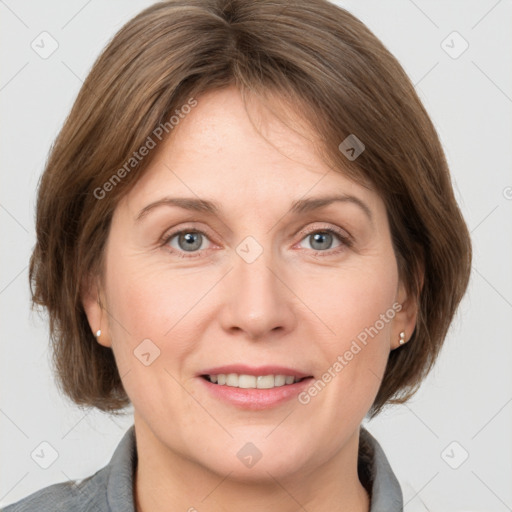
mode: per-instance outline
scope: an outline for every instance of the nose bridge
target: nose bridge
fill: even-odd
[[[267,235],[265,246],[253,236],[248,236],[238,244],[234,258],[234,267],[230,275],[230,282],[228,304],[226,309],[227,313],[223,318],[225,323],[224,327],[230,329],[237,328],[243,330],[251,338],[263,337],[267,332],[280,328],[286,330],[291,329],[294,316],[290,299],[289,292],[281,280],[286,281],[283,277],[279,277],[281,265],[276,259],[275,252],[270,245],[272,237]]]

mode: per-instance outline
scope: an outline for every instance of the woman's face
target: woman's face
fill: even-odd
[[[331,459],[358,436],[358,428],[376,396],[390,350],[397,346],[401,329],[410,337],[414,319],[400,304],[407,298],[399,281],[384,203],[378,195],[329,168],[316,154],[311,143],[252,102],[248,104],[254,121],[277,149],[265,141],[252,126],[237,89],[231,88],[199,96],[197,105],[179,123],[146,172],[115,210],[106,250],[102,313],[94,301],[85,304],[92,330],[102,329],[101,343],[112,347],[126,391],[134,406],[137,421],[163,449],[221,475],[231,472],[231,478],[254,479],[291,475],[300,468],[311,472]],[[312,199],[341,197],[316,208]],[[293,385],[285,377],[308,377]],[[213,384],[204,375],[220,375]],[[222,374],[231,374],[224,385]]]

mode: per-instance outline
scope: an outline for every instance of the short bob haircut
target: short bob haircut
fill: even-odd
[[[122,27],[99,56],[84,83],[64,125],[52,147],[39,185],[36,213],[36,243],[30,262],[29,274],[33,306],[44,306],[48,313],[54,363],[60,389],[77,404],[116,413],[129,404],[111,349],[98,344],[91,330],[81,300],[85,280],[102,277],[102,258],[113,213],[120,199],[135,185],[155,156],[148,137],[158,146],[173,127],[172,116],[187,111],[184,106],[200,100],[201,93],[235,85],[243,95],[256,95],[260,101],[274,101],[285,113],[295,112],[318,138],[318,150],[331,169],[374,189],[385,202],[400,277],[419,307],[416,327],[409,342],[390,353],[381,387],[369,412],[372,418],[388,403],[403,403],[411,397],[434,364],[470,278],[472,241],[454,196],[448,166],[438,135],[411,82],[398,61],[362,22],[345,10],[325,0],[168,0],[151,5]],[[366,147],[355,160],[338,148],[349,135],[355,135]]]

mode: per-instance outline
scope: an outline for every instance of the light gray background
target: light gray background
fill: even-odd
[[[381,443],[404,490],[407,511],[512,511],[512,332],[512,121],[512,2],[508,0],[379,0],[354,0],[339,2],[368,25],[404,66],[438,129],[451,168],[457,197],[473,236],[474,264],[469,289],[446,341],[439,362],[414,399],[406,405],[392,408],[366,425]],[[95,57],[122,24],[152,2],[141,0],[61,0],[34,1],[0,0],[0,50],[1,54],[0,105],[2,118],[0,214],[1,230],[0,300],[1,330],[0,378],[1,382],[0,424],[1,434],[0,505],[11,503],[51,483],[88,476],[106,464],[132,418],[113,418],[95,411],[85,412],[71,405],[55,388],[49,364],[46,322],[30,312],[26,265],[34,242],[34,202],[36,186],[51,144],[57,134]],[[59,456],[48,469],[41,469],[30,456],[43,440],[51,444]],[[58,42],[58,48],[47,60],[40,57],[30,45],[45,30]],[[440,44],[455,30],[470,44],[468,50],[453,59]],[[461,48],[462,41],[452,35],[447,41],[452,53]],[[467,451],[469,458],[457,469],[449,467],[458,465]]]

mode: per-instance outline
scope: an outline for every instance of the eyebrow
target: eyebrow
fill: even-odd
[[[187,210],[206,213],[220,217],[221,209],[220,204],[216,202],[204,199],[177,197],[165,197],[144,207],[137,215],[136,221],[140,220],[152,210],[160,206],[175,206]],[[327,206],[336,202],[355,204],[362,209],[371,222],[373,220],[372,211],[362,200],[355,196],[349,195],[332,195],[330,196],[314,197],[297,200],[293,202],[290,211],[295,214],[307,213]]]

